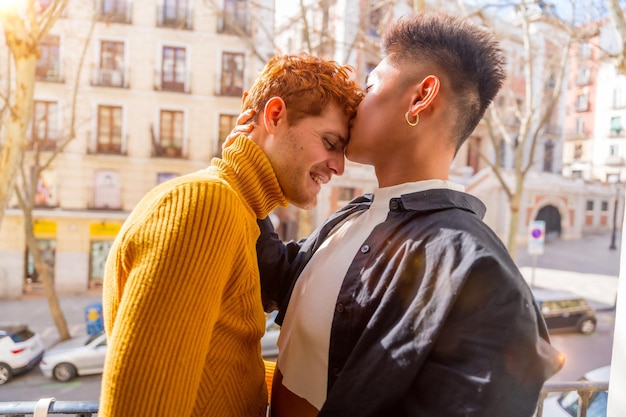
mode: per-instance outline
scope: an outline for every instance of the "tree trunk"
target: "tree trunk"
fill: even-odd
[[[36,53],[15,55],[15,75],[16,79],[15,100],[8,109],[10,113],[6,125],[5,143],[3,147],[0,162],[0,225],[2,221],[5,208],[8,204],[14,189],[16,175],[23,159],[24,153],[28,145],[26,138],[26,132],[32,111],[35,80],[35,70],[37,59]]]
[[[515,259],[516,248],[517,244],[516,240],[518,228],[519,220],[521,197],[521,192],[519,191],[514,193],[513,193],[509,201],[510,207],[510,213],[509,230],[507,244],[507,248],[512,258]],[[518,190],[522,190],[519,187]]]
[[[58,297],[54,288],[54,284],[52,280],[52,271],[50,266],[46,263],[41,251],[39,248],[33,228],[33,219],[31,214],[32,210],[24,210],[24,220],[26,241],[29,253],[33,256],[35,269],[38,275],[41,279],[44,285],[45,292],[52,318],[57,328],[59,335],[61,341],[69,339],[70,335],[65,317],[60,306]]]

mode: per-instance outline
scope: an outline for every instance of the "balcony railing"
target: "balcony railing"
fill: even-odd
[[[162,5],[157,7],[157,25],[161,27],[168,27],[178,29],[183,29],[190,30],[193,28],[192,21],[192,16],[191,9],[186,7],[172,6]]]
[[[92,74],[91,85],[98,86],[112,87],[121,88],[129,88],[128,75],[128,69],[116,69],[94,68]]]
[[[97,11],[99,20],[108,23],[119,23],[130,24],[132,19],[132,10],[130,1],[120,0],[101,0]]]
[[[56,401],[50,398],[45,398],[38,401],[30,401],[0,402],[0,416],[15,417],[23,417],[33,415],[36,408],[43,409],[40,415],[74,415],[84,417],[90,417],[98,412],[98,402],[66,401]],[[543,402],[549,394],[575,391],[579,394],[578,407],[578,417],[586,417],[590,398],[595,392],[604,391],[608,391],[608,382],[574,381],[576,382],[552,383],[545,384],[540,394],[539,405],[535,417],[543,417]]]

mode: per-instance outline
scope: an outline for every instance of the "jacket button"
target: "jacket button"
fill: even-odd
[[[340,374],[340,370],[338,368],[334,368],[333,367],[332,372],[334,376],[338,376]]]
[[[336,310],[338,313],[342,313],[344,311],[344,307],[343,304],[340,303],[336,305]]]
[[[368,252],[370,248],[369,245],[365,244],[367,245],[363,245],[360,250],[362,253],[366,253]]]
[[[398,202],[396,201],[391,201],[390,204],[390,208],[393,210],[397,210],[399,206]]]

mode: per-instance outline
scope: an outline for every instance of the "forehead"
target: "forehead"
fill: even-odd
[[[370,72],[366,78],[366,81],[380,80],[380,79],[395,75],[399,72],[399,70],[396,65],[393,64],[389,58],[385,58],[380,61],[378,65]]]
[[[344,112],[343,107],[335,103],[330,103],[325,106],[320,114],[316,116],[306,116],[297,123],[298,127],[309,129],[321,134],[333,134],[344,138],[348,138],[349,126],[349,118]]]

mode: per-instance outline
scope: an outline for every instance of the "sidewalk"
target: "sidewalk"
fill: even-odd
[[[47,300],[43,295],[36,296],[26,296],[20,299],[0,299],[0,322],[5,323],[14,323],[27,324],[31,330],[39,333],[46,348],[50,347],[59,340],[59,335],[51,315]],[[71,336],[86,334],[85,308],[92,303],[101,302],[102,298],[101,294],[94,294],[60,297],[60,302]]]
[[[526,281],[532,286],[569,291],[585,297],[595,309],[612,309],[615,305],[620,265],[621,243],[621,235],[616,237],[617,249],[610,250],[611,234],[607,234],[587,235],[579,240],[557,240],[545,242],[544,254],[537,255],[535,259],[527,253],[527,246],[521,246],[517,247],[516,261]]]

